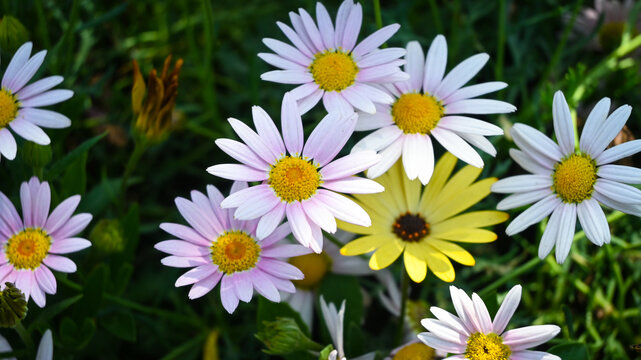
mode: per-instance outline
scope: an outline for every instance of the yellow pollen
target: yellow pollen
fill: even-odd
[[[351,55],[339,51],[316,54],[315,58],[309,68],[315,82],[322,90],[329,91],[341,91],[352,85],[355,82],[356,76],[359,70]]]
[[[51,244],[51,237],[43,230],[39,228],[28,228],[10,237],[5,247],[5,254],[10,264],[16,269],[29,269],[33,270],[39,267],[44,259],[47,255]]]
[[[0,90],[0,129],[4,128],[15,119],[17,114],[18,108],[18,103],[16,97],[8,90],[4,88]]]
[[[552,175],[553,181],[552,189],[565,203],[579,203],[591,197],[597,177],[596,170],[596,163],[588,155],[578,154],[573,154],[555,165],[554,171]]]
[[[435,351],[430,347],[420,342],[416,342],[405,346],[399,350],[393,358],[393,360],[433,360],[435,357]]]
[[[331,258],[324,252],[320,254],[310,254],[293,257],[289,259],[289,263],[295,266],[303,272],[305,278],[301,280],[295,280],[291,281],[298,287],[307,288],[313,288],[320,283],[330,268],[331,266]]]
[[[310,162],[297,157],[286,156],[278,161],[270,170],[268,182],[278,197],[282,200],[286,202],[302,201],[311,197],[322,183],[317,167]]]
[[[494,333],[485,334],[477,332],[470,335],[468,339],[465,354],[465,358],[472,360],[509,360],[511,353],[509,346],[503,344],[502,339],[500,336]]]
[[[391,112],[392,117],[398,127],[406,134],[429,134],[437,125],[444,114],[444,108],[441,103],[434,97],[427,94],[407,93],[398,98],[392,107]]]
[[[218,237],[211,245],[211,256],[212,262],[218,266],[219,270],[228,275],[237,272],[242,272],[254,268],[258,261],[261,249],[260,245],[249,235],[243,231],[229,231]]]

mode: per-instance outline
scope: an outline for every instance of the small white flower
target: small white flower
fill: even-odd
[[[599,246],[610,242],[610,229],[604,213],[599,204],[633,215],[641,216],[641,190],[626,184],[641,184],[641,169],[611,163],[641,151],[641,140],[630,141],[606,150],[608,145],[622,129],[631,113],[631,106],[622,105],[609,116],[610,98],[601,99],[588,116],[576,150],[570,110],[562,93],[558,91],[554,96],[553,107],[554,128],[558,144],[536,129],[524,124],[515,124],[510,132],[520,150],[510,148],[510,155],[518,164],[533,174],[508,177],[493,184],[492,191],[499,193],[514,193],[498,203],[497,208],[501,210],[513,209],[528,204],[535,203],[512,221],[506,230],[507,235],[513,235],[542,220],[551,213],[551,217],[543,234],[539,248],[539,258],[545,258],[556,244],[556,261],[563,264],[569,253],[573,239],[577,217],[589,240]]]
[[[348,360],[345,356],[343,339],[344,329],[345,299],[342,301],[340,309],[338,311],[334,303],[330,303],[329,306],[321,295],[320,302],[321,300],[321,309],[325,323],[332,339],[335,349],[331,351],[328,357],[328,360]],[[376,353],[372,352],[373,353],[368,353],[352,359],[353,360],[374,360]]]
[[[554,337],[561,331],[557,325],[536,325],[504,331],[519,304],[522,290],[521,285],[516,285],[507,294],[493,321],[484,303],[477,294],[473,293],[471,298],[462,290],[450,285],[450,291],[454,307],[458,317],[440,308],[434,306],[429,309],[437,319],[425,318],[420,323],[429,331],[417,335],[421,341],[432,348],[457,355],[446,358],[450,360],[481,360],[490,359],[499,360],[518,359],[561,360],[558,356],[543,352],[526,350],[542,344]]]

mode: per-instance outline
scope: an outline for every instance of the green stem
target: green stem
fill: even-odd
[[[380,4],[380,0],[373,0],[374,11],[375,17],[375,22],[378,29],[382,28],[383,26],[382,20],[382,16]]]
[[[503,77],[503,66],[505,49],[506,29],[507,16],[506,13],[506,0],[499,0],[499,20],[498,29],[497,52],[497,60],[495,68],[495,77],[497,81],[502,81]]]
[[[148,143],[146,138],[142,137],[140,141],[135,141],[134,150],[131,154],[126,165],[124,173],[122,178],[121,183],[119,194],[119,207],[120,213],[124,213],[126,201],[126,192],[129,179],[145,151],[146,151],[148,147]]]
[[[33,354],[35,351],[34,343],[33,342],[27,331],[24,327],[20,321],[14,328],[23,342],[27,348],[29,354]]]
[[[537,257],[532,259],[526,263],[521,265],[517,268],[511,271],[507,274],[484,288],[483,290],[478,293],[480,297],[484,298],[497,289],[502,285],[511,280],[531,270],[540,264],[541,260]]]
[[[343,247],[345,244],[338,240],[334,235],[327,232],[324,232],[324,237],[331,241],[332,243],[336,245],[339,249]]]
[[[435,0],[429,0],[430,10],[430,11],[432,15],[432,19],[434,26],[437,31],[437,33],[442,34],[443,32],[443,26],[440,20],[439,7]]]
[[[402,274],[401,297],[401,306],[399,315],[398,326],[396,334],[394,346],[397,347],[400,345],[403,338],[406,308],[406,304],[408,299],[409,291],[409,283],[410,279],[408,274],[406,270],[402,268]]]

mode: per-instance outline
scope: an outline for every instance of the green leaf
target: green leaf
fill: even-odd
[[[114,311],[99,318],[99,324],[112,334],[117,337],[127,341],[134,342],[136,339],[137,333],[135,320],[132,314],[128,311]]]
[[[80,145],[64,157],[52,164],[46,174],[46,179],[51,180],[55,179],[62,174],[63,171],[70,165],[84,154],[86,154],[89,150],[92,147],[108,134],[106,132],[87,140]]]
[[[139,239],[140,220],[139,217],[139,209],[137,204],[132,204],[130,208],[124,219],[122,219],[122,224],[124,233],[125,249],[123,253],[122,259],[126,261],[130,261],[134,259],[135,251],[137,247]]]
[[[77,349],[83,349],[89,342],[95,333],[96,327],[95,323],[92,319],[86,318],[82,321],[82,325],[79,326],[75,321],[68,317],[62,319],[60,326],[60,339],[64,346],[65,346]]]
[[[95,316],[99,309],[102,302],[105,284],[108,274],[109,268],[103,263],[101,263],[94,268],[87,278],[83,290],[84,297],[75,308],[76,309],[75,318],[78,319],[85,317],[91,317]]]
[[[288,317],[294,319],[304,334],[310,337],[310,332],[307,326],[302,319],[299,313],[292,309],[286,302],[274,303],[262,297],[260,297],[258,301],[257,318],[257,327],[259,330],[263,328],[263,321],[273,321],[278,317]]]
[[[80,294],[53,304],[48,304],[44,309],[38,316],[30,325],[28,331],[30,332],[38,326],[38,324],[46,324],[53,318],[80,300],[84,295]]]
[[[78,194],[84,194],[86,190],[86,184],[87,180],[86,171],[86,166],[88,155],[87,153],[83,153],[67,167],[62,177],[60,182],[62,185],[63,189],[61,193],[61,198],[66,198]]]
[[[322,295],[327,303],[334,303],[338,309],[340,308],[342,301],[346,301],[345,319],[344,324],[354,323],[360,325],[362,322],[364,312],[362,295],[357,277],[345,275],[329,274],[324,277],[319,289],[319,295]],[[319,314],[321,314],[320,309],[320,302],[319,300],[317,308]]]
[[[589,360],[590,358],[587,346],[583,343],[577,342],[565,342],[567,343],[560,344],[553,347],[548,350],[549,353],[557,355],[562,359],[567,360]]]
[[[119,269],[115,276],[112,293],[115,295],[119,296],[123,294],[128,284],[130,279],[133,272],[133,265],[129,263],[124,263],[118,267]]]

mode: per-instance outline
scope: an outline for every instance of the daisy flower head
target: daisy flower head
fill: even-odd
[[[20,195],[22,207],[22,219],[7,196],[0,191],[0,284],[11,282],[24,293],[27,300],[31,297],[38,306],[43,308],[46,303],[45,294],[56,294],[56,281],[51,269],[66,273],[74,273],[77,268],[73,261],[61,255],[78,251],[92,245],[87,239],[73,237],[83,231],[92,219],[92,214],[83,213],[72,216],[80,201],[80,195],[73,196],[63,201],[50,213],[51,192],[49,184],[34,177],[28,182],[23,182],[20,189]]]
[[[446,359],[493,360],[524,359],[561,360],[558,356],[543,352],[526,350],[542,344],[553,338],[561,331],[557,325],[536,325],[504,331],[519,304],[522,290],[521,285],[516,285],[507,294],[492,321],[484,301],[474,292],[471,298],[462,290],[450,285],[450,292],[455,310],[458,316],[452,314],[443,309],[432,306],[430,310],[436,319],[426,318],[420,322],[428,331],[417,335],[421,341],[432,348],[454,354],[459,354]]]
[[[314,129],[305,144],[301,117],[297,106],[290,94],[286,93],[283,99],[281,112],[282,136],[271,119],[264,110],[254,105],[252,111],[256,133],[241,121],[229,118],[231,126],[244,143],[228,139],[219,139],[215,142],[223,151],[243,164],[224,164],[211,166],[206,170],[211,174],[231,180],[259,182],[263,183],[237,192],[226,198],[221,204],[223,208],[237,208],[234,213],[235,219],[248,220],[260,218],[256,232],[259,239],[265,238],[286,217],[290,224],[294,237],[302,244],[318,253],[322,251],[323,238],[321,229],[331,233],[336,231],[336,218],[366,227],[371,224],[368,214],[354,202],[338,193],[372,193],[384,191],[383,187],[372,180],[354,176],[376,164],[381,157],[373,151],[356,153],[333,160],[343,147],[353,132],[356,121],[356,113],[347,114],[339,112],[329,113]]]
[[[320,254],[313,253],[289,258],[289,263],[295,266],[302,271],[305,276],[302,280],[292,281],[296,287],[296,292],[292,293],[285,293],[281,294],[282,300],[286,302],[296,311],[300,314],[303,321],[311,328],[313,324],[313,313],[316,306],[317,298],[317,289],[325,278],[327,274],[333,274],[359,276],[371,275],[373,272],[369,267],[366,261],[358,257],[349,257],[341,255],[339,247],[330,241],[324,243],[323,250]],[[344,243],[353,237],[352,234],[338,230],[335,237],[340,241]]]
[[[262,41],[275,53],[261,53],[257,55],[263,60],[281,70],[270,71],[261,75],[263,80],[281,83],[300,85],[291,91],[292,95],[298,102],[302,114],[313,108],[321,99],[327,112],[340,111],[352,112],[355,108],[370,114],[376,112],[375,103],[389,104],[393,101],[392,96],[372,85],[389,83],[408,79],[408,75],[402,72],[399,67],[405,62],[401,58],[406,52],[401,48],[393,48],[379,49],[401,26],[396,24],[386,26],[356,44],[362,22],[362,6],[350,0],[344,0],[340,6],[334,25],[327,10],[319,1],[316,6],[316,22],[306,10],[300,8],[298,14],[294,12],[289,13],[293,28],[281,22],[276,23],[294,46],[274,39],[266,38]]]
[[[63,89],[49,90],[64,81],[62,76],[50,76],[26,86],[38,70],[45,58],[46,50],[41,51],[30,57],[32,46],[32,42],[27,42],[18,49],[11,60],[2,78],[0,92],[0,155],[12,160],[14,159],[17,151],[16,141],[9,129],[10,128],[18,135],[25,139],[41,145],[46,145],[50,143],[50,139],[41,128],[63,128],[71,126],[71,121],[64,115],[48,110],[39,109],[38,107],[56,104],[66,100],[72,97],[74,91]]]
[[[433,139],[458,158],[473,166],[483,167],[483,161],[477,152],[470,144],[493,156],[497,153],[495,148],[484,136],[504,134],[500,127],[462,114],[489,114],[508,113],[517,110],[514,106],[503,101],[473,98],[505,88],[508,84],[501,82],[489,82],[462,87],[478,73],[490,57],[485,53],[473,55],[456,66],[445,76],[447,57],[447,44],[444,36],[438,35],[432,43],[425,58],[419,42],[413,41],[408,43],[405,70],[410,76],[409,80],[385,85],[385,89],[396,98],[392,104],[378,104],[376,114],[360,114],[356,128],[357,131],[376,130],[364,138],[353,147],[352,152],[367,150],[379,151],[384,158],[367,172],[367,177],[375,178],[386,172],[401,156],[407,176],[412,180],[418,178],[423,184],[427,184],[431,177],[434,169]]]
[[[507,235],[514,235],[552,214],[541,239],[538,254],[541,259],[545,258],[556,244],[556,261],[563,264],[569,253],[573,239],[577,217],[588,239],[598,246],[611,242],[609,226],[600,204],[625,213],[641,216],[641,190],[627,184],[641,184],[641,169],[611,163],[641,151],[641,140],[630,141],[606,150],[608,145],[622,129],[631,113],[631,106],[623,105],[609,115],[610,99],[605,97],[597,103],[587,118],[578,143],[576,145],[570,110],[562,92],[556,91],[553,102],[553,125],[558,144],[536,129],[524,124],[515,124],[510,132],[518,149],[510,149],[510,156],[523,168],[532,174],[513,176],[500,180],[492,186],[492,191],[499,193],[514,193],[497,204],[497,209],[506,210],[534,203],[511,222],[506,230]]]
[[[352,256],[373,252],[368,265],[375,270],[386,268],[402,254],[407,273],[414,282],[422,282],[426,276],[427,268],[443,281],[450,282],[455,279],[455,271],[449,259],[468,266],[473,266],[475,261],[471,254],[453,242],[476,243],[485,243],[495,241],[497,236],[494,232],[481,228],[503,222],[508,218],[507,213],[496,211],[476,211],[459,214],[483,199],[490,194],[490,186],[498,179],[488,178],[475,182],[482,169],[467,165],[450,178],[457,160],[452,154],[445,153],[436,165],[433,178],[423,190],[419,180],[409,180],[399,162],[386,173],[375,179],[387,189],[384,193],[369,195],[355,195],[356,201],[372,217],[372,226],[367,228],[339,222],[341,229],[363,235],[341,248],[341,254]]]
[[[600,23],[601,25],[596,35],[591,44],[592,49],[611,51],[621,44],[624,29],[628,19],[629,15],[633,10],[635,2],[631,0],[618,1],[616,0],[594,0],[594,8],[584,8],[577,17],[574,26],[575,31],[585,36],[592,35]],[[641,19],[637,19],[633,29],[631,29],[634,34],[638,34],[641,29]]]
[[[190,299],[196,299],[208,293],[220,282],[220,292],[222,305],[229,313],[233,313],[240,301],[249,302],[255,290],[270,301],[279,302],[281,298],[279,291],[294,292],[295,288],[291,281],[303,279],[303,272],[281,259],[308,253],[308,249],[298,245],[277,243],[291,233],[288,223],[282,224],[262,240],[258,240],[256,236],[257,220],[246,221],[236,220],[230,210],[221,208],[220,204],[224,197],[220,191],[212,185],[207,185],[207,195],[195,190],[191,192],[191,201],[178,196],[175,201],[178,210],[191,227],[173,223],[161,223],[160,228],[177,238],[156,243],[155,248],[170,255],[161,260],[163,265],[180,268],[192,268],[176,280],[175,287],[192,285],[188,295]],[[232,194],[247,188],[247,184],[243,182],[234,182],[231,190]]]

